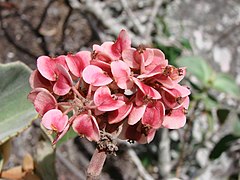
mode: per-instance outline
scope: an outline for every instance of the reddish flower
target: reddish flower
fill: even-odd
[[[177,129],[183,127],[186,122],[186,114],[189,103],[190,90],[186,87],[178,84],[186,75],[186,68],[177,68],[168,64],[164,54],[161,50],[140,46],[136,49],[131,47],[131,41],[126,31],[122,30],[115,42],[105,42],[100,45],[93,45],[93,52],[85,51],[81,51],[76,54],[61,55],[55,58],[51,58],[47,56],[42,56],[37,59],[37,69],[31,75],[29,80],[32,90],[27,98],[33,103],[36,110],[43,117],[42,122],[43,126],[57,133],[53,144],[63,137],[72,126],[73,130],[81,136],[85,136],[88,140],[102,143],[102,135],[108,136],[112,133],[112,136],[131,141],[136,141],[140,143],[148,143],[152,141],[155,135],[157,129],[163,127],[171,129]],[[67,113],[70,116],[68,121]]]

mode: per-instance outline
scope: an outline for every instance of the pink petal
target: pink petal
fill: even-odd
[[[186,98],[181,106],[176,109],[172,109],[168,111],[171,111],[165,115],[162,125],[167,128],[170,129],[178,129],[184,126],[186,122],[186,112],[189,105],[189,97],[186,97]]]
[[[155,135],[156,131],[157,130],[152,128],[148,130],[148,134],[146,135],[142,134],[141,138],[137,141],[138,143],[143,144],[150,143],[153,139]]]
[[[143,106],[133,106],[128,118],[128,123],[129,125],[133,125],[140,121],[140,120],[143,116],[145,112],[146,108],[146,105],[141,105]]]
[[[126,30],[123,29],[123,31],[122,29],[116,41],[112,46],[111,49],[112,47],[112,52],[116,55],[114,56],[121,57],[121,52],[122,54],[123,50],[132,48],[131,47],[131,41],[128,35]]]
[[[112,98],[110,89],[106,86],[104,86],[99,88],[98,88],[94,94],[94,102],[97,107],[98,110],[103,111],[112,111],[117,109],[123,106],[125,103],[124,101],[116,99],[116,100]]]
[[[129,67],[136,69],[139,69],[140,67],[140,66],[139,62],[136,62],[134,56],[136,49],[132,48],[128,49],[127,49],[122,52],[122,58],[124,61],[125,62],[129,65]]]
[[[104,42],[101,46],[97,45],[93,45],[93,60],[102,61],[109,63],[113,60],[119,59],[117,58],[116,58],[114,54],[112,52],[111,48],[113,44],[113,42]]]
[[[91,56],[91,52],[87,51],[81,51],[75,55],[70,54],[66,56],[66,62],[69,68],[73,75],[77,76],[75,77],[80,77],[82,76],[82,72],[85,67],[90,64]]]
[[[40,56],[37,60],[37,67],[42,76],[51,81],[55,81],[56,79],[55,66],[55,62],[50,57],[46,56]]]
[[[91,116],[87,114],[82,114],[78,116],[74,119],[72,126],[74,131],[80,135],[84,135],[90,141],[98,141],[100,138],[100,134],[98,125],[96,121],[95,117]]]
[[[164,103],[170,108],[177,108],[182,105],[183,102],[190,93],[190,90],[187,88],[178,84],[176,84],[173,89],[169,89],[162,87],[163,91],[161,92]]]
[[[68,69],[65,60],[65,56],[62,55],[55,58],[51,58],[47,56],[40,56],[37,60],[37,67],[42,76],[51,81],[56,81],[57,77],[57,69],[56,65],[59,64],[61,64],[67,71]]]
[[[160,99],[161,97],[160,93],[158,91],[151,87],[147,85],[146,85],[136,78],[132,77],[134,78],[132,78],[135,83],[144,94],[154,99]]]
[[[72,82],[73,83],[70,75],[63,66],[59,65],[57,65],[58,71],[58,77],[56,82],[53,87],[53,90],[55,94],[62,96],[67,94],[70,90],[72,86]]]
[[[166,115],[164,118],[162,125],[166,128],[171,129],[178,129],[184,126],[186,122],[186,115],[184,113],[184,109],[182,106],[177,109],[175,109],[171,110],[171,111],[170,115]]]
[[[156,102],[148,103],[147,107],[141,121],[143,125],[147,125],[155,129],[157,129],[161,127],[165,113],[165,109],[163,103],[159,101]]]
[[[109,124],[112,124],[117,123],[121,121],[125,118],[127,117],[131,110],[133,105],[132,104],[124,95],[120,95],[122,96],[118,96],[118,99],[124,101],[126,104],[121,107],[118,109],[114,111],[109,112],[108,115],[108,120]]]
[[[83,71],[83,79],[86,83],[91,84],[95,86],[102,86],[110,84],[112,81],[112,80],[108,75],[104,74],[103,70],[100,68],[94,65],[90,65],[86,67]]]
[[[129,66],[124,62],[120,60],[116,61],[113,61],[111,64],[111,70],[114,78],[118,86],[122,89],[131,89],[133,86],[134,85],[133,82],[130,77],[131,73]]]
[[[108,74],[111,74],[111,68],[109,63],[107,62],[102,61],[98,60],[91,60],[90,64],[93,65],[94,65],[100,68]]]
[[[145,73],[142,74],[137,77],[138,78],[147,78],[152,77],[161,73],[162,73],[162,68],[159,64],[159,66],[157,66],[149,72]]]
[[[143,66],[147,66],[151,64],[153,60],[154,56],[154,53],[152,49],[148,48],[145,49],[141,51],[144,51],[140,53],[139,52],[137,49],[134,53],[134,58],[137,63],[141,65],[142,64]]]
[[[37,88],[35,89],[34,89],[29,93],[28,98],[34,105],[35,108],[38,113],[42,116],[48,111],[57,107],[57,103],[55,98],[54,98],[50,92],[43,88]]]
[[[190,89],[185,86],[182,86],[178,84],[175,84],[177,85],[173,88],[176,89],[180,92],[180,93],[182,97],[185,97],[191,94],[191,91],[189,90]]]
[[[37,88],[44,88],[49,90],[52,89],[52,86],[49,80],[45,79],[40,73],[38,70],[34,70],[31,74],[29,80],[30,85],[32,89]]]
[[[155,135],[156,131],[155,129],[150,129],[147,136],[146,135],[146,139],[147,143],[150,143],[153,139]]]
[[[165,55],[164,54],[161,50],[157,49],[152,49],[154,53],[153,60],[151,63],[151,65],[159,66],[159,65],[163,67],[164,67],[168,65],[168,61],[165,59]]]
[[[173,87],[177,84],[173,81],[172,80],[169,76],[162,75],[164,74],[160,74],[155,76],[154,75],[154,79],[158,82],[160,83],[165,87],[169,89],[175,88]]]
[[[170,76],[172,80],[176,83],[178,83],[183,79],[186,74],[186,67],[181,67],[183,68],[175,68],[174,71]]]
[[[52,109],[45,113],[43,117],[41,122],[44,127],[50,130],[53,130],[57,132],[62,132],[66,126],[68,122],[68,116],[63,114],[60,110],[56,109]]]

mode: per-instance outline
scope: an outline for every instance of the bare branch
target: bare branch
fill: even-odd
[[[124,9],[127,13],[130,19],[135,26],[137,30],[140,35],[143,35],[145,29],[144,28],[138,19],[133,13],[129,6],[128,5],[127,1],[125,0],[120,0],[122,5]]]
[[[150,17],[149,18],[146,28],[145,34],[145,38],[147,39],[151,39],[151,33],[153,29],[153,27],[154,21],[157,15],[159,9],[162,3],[162,0],[155,0],[154,3],[152,12]]]
[[[132,161],[136,166],[141,177],[145,180],[153,180],[153,178],[147,171],[143,166],[139,158],[133,149],[129,149],[127,152],[130,157]]]

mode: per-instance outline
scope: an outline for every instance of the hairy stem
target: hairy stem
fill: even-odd
[[[102,151],[100,151],[97,149],[96,149],[92,157],[89,165],[87,171],[87,180],[95,180],[99,179],[103,166],[107,156],[106,152]]]

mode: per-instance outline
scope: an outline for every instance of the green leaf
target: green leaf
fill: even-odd
[[[209,131],[212,132],[213,132],[214,126],[214,121],[213,117],[210,110],[209,112],[208,110],[207,114],[208,128]]]
[[[174,64],[176,59],[181,55],[182,51],[182,50],[177,47],[173,46],[165,46],[161,44],[157,44],[156,46],[155,44],[155,47],[163,51],[166,57],[166,59],[168,59],[170,63],[170,64]]]
[[[212,99],[208,96],[204,96],[206,97],[203,97],[202,102],[203,100],[204,105],[207,110],[210,110],[218,106],[218,105],[217,101],[216,101]]]
[[[234,79],[230,76],[226,74],[220,73],[221,74],[217,74],[215,78],[212,82],[212,87],[219,91],[227,93],[230,95],[235,96],[233,97],[238,97],[239,99],[240,93],[240,89],[237,85]]]
[[[225,151],[228,150],[228,149],[234,141],[238,139],[238,137],[231,134],[229,134],[227,135],[220,140],[215,146],[211,152],[209,158],[212,159],[212,160],[217,158],[221,156],[220,155]]]
[[[224,123],[226,120],[229,114],[230,110],[226,109],[218,109],[217,112],[217,116],[220,123],[220,124],[224,124]]]
[[[236,120],[233,124],[233,134],[236,136],[240,137],[240,113],[238,113],[236,119]]]
[[[176,60],[176,64],[179,66],[183,67],[187,67],[187,72],[192,74],[194,76],[201,82],[204,84],[207,84],[209,81],[212,74],[212,70],[211,68],[206,62],[203,58],[196,56],[190,56],[186,57],[182,57]]]
[[[0,113],[0,145],[6,141],[10,138],[16,135],[26,129],[31,123],[36,115],[36,113],[31,103],[27,99],[27,94],[29,93],[30,89],[28,80],[30,75],[31,71],[27,66],[22,63],[18,62],[6,64],[0,64],[0,78],[1,76],[0,83]]]
[[[36,164],[36,173],[42,178],[40,179],[53,180],[57,180],[57,176],[55,168],[56,155],[56,151],[53,148],[50,141],[48,140],[42,140],[38,142],[36,146],[37,147],[34,157]]]
[[[189,40],[185,38],[183,38],[182,40],[181,38],[181,43],[183,47],[187,49],[192,50],[192,48]]]

